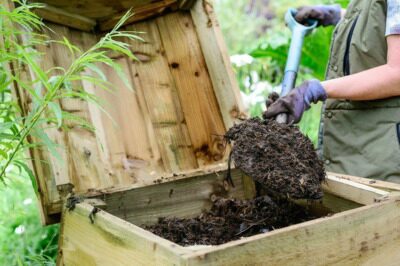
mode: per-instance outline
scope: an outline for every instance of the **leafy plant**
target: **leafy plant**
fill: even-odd
[[[0,265],[53,265],[57,253],[58,225],[43,227],[40,223],[34,192],[38,191],[32,171],[29,169],[30,158],[26,158],[25,151],[32,147],[49,150],[53,156],[58,157],[57,147],[46,134],[47,130],[61,128],[68,131],[66,120],[73,120],[79,125],[90,130],[96,130],[89,123],[80,117],[62,110],[58,104],[61,99],[76,98],[91,102],[102,109],[100,100],[77,85],[83,81],[95,84],[99,88],[107,90],[113,88],[97,64],[105,64],[113,69],[125,80],[121,67],[108,56],[110,51],[121,53],[133,59],[135,58],[126,43],[120,40],[141,40],[135,32],[121,31],[120,28],[132,13],[128,12],[118,23],[111,32],[107,34],[97,43],[86,51],[81,50],[64,38],[60,41],[50,40],[40,33],[45,27],[41,20],[32,10],[36,8],[42,8],[41,4],[14,1],[16,5],[15,9],[10,10],[6,4],[0,6],[0,179],[6,186],[0,186]],[[67,47],[73,62],[66,68],[57,67],[50,69],[41,69],[40,62],[48,55],[37,52],[39,47],[50,43]],[[29,110],[22,110],[12,96],[12,86],[16,86],[32,99]],[[31,80],[23,76],[27,68],[33,73]]]
[[[59,225],[55,225],[43,227],[40,221],[36,201],[35,194],[26,173],[20,174],[11,172],[6,186],[0,186],[0,254],[0,265],[53,265],[57,254],[57,249]]]
[[[237,23],[232,20],[232,16],[224,16],[232,12],[240,14],[234,16],[241,18],[246,15],[244,9],[231,11],[231,6],[223,0],[216,1],[217,11],[221,10],[222,16],[218,16],[225,37],[228,41],[231,53],[236,57],[236,53],[246,53],[251,56],[254,60],[248,59],[246,64],[233,64],[243,97],[248,104],[249,113],[253,116],[260,116],[264,108],[264,102],[268,94],[273,91],[279,91],[279,85],[283,77],[283,71],[285,66],[290,37],[290,31],[285,27],[283,18],[285,13],[289,7],[295,8],[299,6],[321,4],[340,4],[344,9],[348,4],[350,0],[300,0],[295,2],[288,0],[276,1],[254,0],[245,0],[235,1],[236,5],[240,3],[245,6],[250,2],[258,2],[267,3],[275,15],[275,19],[269,21],[268,26],[263,34],[259,33],[258,25],[254,21],[250,21],[239,19],[242,23]],[[333,27],[319,27],[314,33],[305,39],[302,56],[300,71],[298,76],[297,85],[307,79],[313,78],[324,79],[327,61],[329,54],[329,48]],[[305,113],[299,125],[301,130],[316,144],[317,142],[320,117],[321,104],[318,104]],[[243,45],[232,46],[229,41],[234,39]],[[241,38],[242,26],[245,30],[246,34],[245,38]],[[236,47],[245,47],[240,49],[233,49]]]
[[[12,102],[6,109],[0,130],[1,137],[0,156],[4,158],[0,162],[0,179],[3,183],[9,169],[15,168],[26,171],[33,177],[22,152],[34,145],[43,145],[51,152],[54,157],[59,157],[54,143],[47,137],[46,132],[49,128],[62,128],[64,119],[80,121],[87,129],[92,127],[78,116],[62,111],[58,103],[59,99],[74,98],[79,98],[83,100],[92,102],[100,106],[100,102],[95,96],[81,88],[73,88],[72,84],[81,81],[90,82],[103,89],[109,89],[112,85],[106,79],[100,68],[95,65],[101,62],[111,67],[120,75],[121,79],[126,80],[119,65],[108,56],[108,50],[124,54],[128,57],[136,59],[129,49],[128,44],[116,39],[142,40],[134,32],[118,30],[131,15],[130,11],[126,13],[112,30],[101,38],[100,41],[86,51],[82,51],[71,43],[65,37],[60,41],[46,40],[42,35],[34,33],[41,30],[44,26],[39,17],[33,13],[30,9],[42,7],[38,4],[29,4],[24,1],[15,1],[20,6],[10,11],[1,6],[0,12],[1,16],[0,31],[3,37],[3,42],[0,48],[0,61],[3,65],[0,69],[0,76],[3,81],[4,98],[9,92],[9,85],[14,84],[26,91],[32,99],[32,108],[24,113],[20,112],[21,117],[17,119],[12,114],[18,110]],[[44,55],[37,52],[34,48],[49,42],[55,42],[68,48],[73,59],[72,64],[67,68],[58,67],[48,70],[41,69],[39,61]],[[34,76],[31,81],[22,78],[23,68],[28,67]],[[41,143],[26,141],[29,135],[41,140]],[[13,67],[7,72],[10,62]],[[29,40],[22,44],[21,40]]]

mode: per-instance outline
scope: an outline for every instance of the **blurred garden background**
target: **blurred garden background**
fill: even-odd
[[[279,85],[281,81],[290,39],[290,31],[285,27],[283,18],[286,11],[289,7],[316,4],[329,4],[338,3],[344,7],[348,4],[349,0],[335,1],[301,0],[297,1],[282,0],[278,1],[266,0],[214,0],[214,6],[231,56],[231,60],[239,83],[243,98],[250,114],[255,117],[261,115],[267,95],[274,90],[279,92]],[[0,265],[54,265],[56,256],[59,225],[45,227],[41,226],[35,193],[31,180],[25,171],[15,173],[10,173],[4,184],[0,184]],[[311,78],[323,79],[328,58],[330,38],[333,28],[319,28],[305,40],[298,83]],[[316,143],[321,105],[317,105],[307,112],[300,124],[302,131]],[[9,99],[4,97],[5,88],[1,85],[0,94],[0,123],[5,123],[9,115],[1,111]]]

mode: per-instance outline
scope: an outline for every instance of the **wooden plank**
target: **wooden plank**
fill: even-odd
[[[219,107],[213,89],[204,59],[190,14],[181,12],[177,12],[160,17],[156,19],[166,56],[177,90],[187,126],[189,135],[200,167],[204,165],[211,164],[222,160],[226,158],[224,141],[222,137],[225,133],[225,129]]]
[[[49,154],[48,163],[52,171],[52,176],[47,178],[55,178],[55,185],[63,185],[71,183],[69,170],[68,167],[68,139],[66,133],[60,130],[53,125],[53,127],[46,130],[45,131],[49,138],[57,145],[56,149],[60,157],[60,160]],[[47,72],[55,67],[62,67],[66,69],[69,67],[72,61],[68,48],[54,42],[50,42],[47,46],[42,45],[37,47],[38,52],[44,55],[40,63],[40,67]],[[44,28],[44,34],[51,40],[60,40],[62,36],[69,37],[69,31],[66,27],[55,25],[48,25],[48,28]],[[51,75],[61,74],[61,71],[52,71]],[[59,105],[62,110],[61,101],[57,100],[54,103]],[[54,201],[53,197],[52,201]]]
[[[54,205],[60,201],[60,196],[57,190],[57,182],[61,184],[69,183],[68,174],[63,171],[59,166],[66,157],[66,153],[64,149],[65,140],[65,136],[55,128],[52,128],[44,130],[52,141],[58,145],[56,148],[61,158],[61,162],[52,156],[47,148],[40,147],[32,147],[29,152],[32,159],[32,166],[38,183],[39,191],[39,198],[41,205],[41,219],[43,224],[50,224],[55,222],[54,218],[50,216]],[[19,96],[23,102],[21,105],[24,112],[26,114],[31,111],[32,101],[29,94],[21,88],[19,91]],[[36,79],[34,72],[26,66],[23,66],[22,71],[19,72],[21,80],[23,80],[28,83]],[[52,55],[39,62],[40,66],[45,70],[53,66],[52,63]],[[43,141],[37,138],[39,137],[28,136],[27,140],[31,143],[40,143]],[[29,35],[20,35],[19,43],[23,44],[28,42]],[[49,47],[42,46],[38,46],[37,49],[45,54],[49,53]]]
[[[103,160],[111,162],[112,174],[117,178],[112,185],[119,187],[134,183],[150,183],[158,176],[164,172],[163,164],[160,164],[158,147],[153,143],[157,140],[154,136],[153,129],[149,124],[147,107],[139,100],[139,94],[136,89],[132,90],[127,87],[111,68],[105,67],[103,71],[116,89],[110,92],[95,88],[90,89],[93,93],[105,101],[104,109],[109,114],[101,113],[95,106],[91,107],[92,116],[96,121],[96,127],[100,129],[98,133],[100,143],[103,148],[104,158]],[[126,74],[130,84],[134,83],[133,82],[130,75],[130,71],[127,59],[123,57],[116,59]],[[85,88],[89,89],[90,85],[88,83]]]
[[[398,250],[400,239],[400,201],[398,197],[392,200],[348,211],[326,218],[322,218],[262,234],[194,252],[194,254],[185,255],[184,258],[188,260],[188,265],[244,265],[248,264],[255,265],[359,265],[370,264],[374,261],[379,261],[379,265],[394,265],[400,260],[400,254]]]
[[[71,13],[63,9],[54,7],[50,5],[44,5],[44,7],[33,10],[37,15],[48,21],[70,27],[76,29],[86,31],[93,31],[97,24],[95,20],[73,13]]]
[[[343,179],[335,176],[328,175],[324,184],[323,182],[323,189],[328,192],[332,194],[352,201],[360,204],[365,205],[371,204],[375,202],[380,198],[381,198],[390,194],[385,191],[374,188],[348,180]]]
[[[68,148],[69,148],[69,167],[71,174],[72,183],[74,184],[76,193],[85,193],[89,190],[111,186],[113,185],[112,170],[107,160],[103,160],[102,153],[102,148],[98,143],[98,139],[95,133],[96,132],[102,130],[99,126],[95,124],[90,112],[89,104],[77,98],[67,99],[69,100],[62,99],[62,110],[70,112],[91,124],[96,128],[95,132],[83,128],[78,124],[67,124],[70,128],[66,133],[69,140]],[[96,43],[98,39],[96,35],[74,30],[70,30],[66,37],[73,43],[81,49],[86,50]],[[74,90],[86,89],[88,82],[77,82],[72,85]]]
[[[244,180],[246,176],[238,170],[233,170],[232,175],[235,186],[234,188],[227,186],[224,183],[226,172],[214,173],[186,178],[175,181],[152,185],[127,191],[108,193],[97,198],[104,201],[106,205],[105,210],[110,213],[125,220],[138,225],[155,223],[159,217],[193,217],[197,215],[204,209],[210,208],[212,204],[211,198],[218,196],[240,198],[246,198],[246,194],[244,190]]]
[[[177,173],[185,170],[194,169],[198,167],[192,144],[189,136],[187,127],[175,84],[166,59],[163,55],[164,49],[157,26],[154,20],[150,22],[140,23],[128,28],[128,30],[134,30],[146,32],[144,36],[145,43],[131,42],[132,50],[139,58],[142,62],[135,62],[131,65],[135,88],[138,94],[143,95],[143,99],[144,103],[147,107],[154,131],[154,137],[157,143],[163,165],[166,171],[170,173]]]
[[[326,191],[324,191],[324,197],[320,200],[316,201],[302,200],[293,200],[297,204],[306,207],[310,212],[320,217],[330,215],[357,208],[364,205],[333,195]]]
[[[210,76],[214,90],[224,122],[225,126],[227,129],[233,126],[234,122],[247,117],[246,116],[245,109],[242,103],[238,84],[234,73],[233,72],[227,49],[223,39],[220,27],[215,15],[212,5],[210,1],[200,0],[196,2],[191,10],[191,14],[200,44]]]
[[[128,18],[124,25],[127,25],[136,22],[155,17],[177,9],[178,7],[177,0],[159,0],[149,4],[136,7],[135,6],[132,10],[134,14],[132,17]],[[99,22],[99,27],[100,31],[106,31],[111,30],[120,19],[126,13],[126,9],[123,12],[115,15],[111,18],[108,18]]]
[[[119,14],[131,8],[134,10],[137,8],[146,6],[153,5],[158,2],[167,2],[170,0],[114,0],[116,1],[102,0],[90,1],[82,2],[82,0],[71,0],[67,1],[63,0],[35,0],[32,2],[38,2],[47,4],[56,8],[62,9],[62,10],[71,14],[74,14],[94,20],[103,20],[109,18],[111,18],[117,14]]]
[[[376,188],[389,191],[400,191],[400,184],[384,181],[374,179],[370,179],[359,177],[342,174],[328,172],[327,174],[331,176],[334,176],[355,182],[366,185]]]
[[[60,248],[58,261],[58,265],[80,265],[83,263],[86,265],[182,265],[180,256],[189,252],[185,249],[138,227],[109,214],[101,210],[95,214],[94,223],[92,224],[88,217],[94,207],[85,203],[76,204],[74,211],[65,211],[63,214],[62,232],[60,234]]]

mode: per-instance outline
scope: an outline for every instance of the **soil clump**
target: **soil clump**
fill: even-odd
[[[217,198],[209,211],[204,211],[197,217],[188,219],[176,218],[159,218],[159,222],[154,225],[143,227],[157,235],[183,246],[196,245],[219,245],[236,239],[270,231],[275,229],[317,218],[307,211],[304,207],[298,206],[286,199],[273,200],[267,196],[264,196],[249,200]]]
[[[235,166],[242,170],[269,191],[285,196],[296,199],[320,199],[323,195],[321,184],[325,178],[325,172],[323,163],[318,157],[310,140],[299,131],[298,127],[284,124],[280,124],[273,120],[263,120],[259,118],[252,118],[230,128],[225,136],[229,141],[233,141],[232,156]]]

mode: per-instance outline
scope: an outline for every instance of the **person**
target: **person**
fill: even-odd
[[[277,100],[269,106],[264,114],[264,118],[272,118],[281,113],[287,113],[289,123],[298,123],[304,111],[310,108],[310,104],[325,101],[323,110],[319,145],[327,171],[390,181],[400,183],[400,0],[352,0],[344,15],[339,5],[321,6],[308,6],[297,9],[296,18],[298,22],[303,23],[308,19],[318,19],[318,24],[323,26],[336,25],[332,38],[330,54],[325,81],[309,80],[293,90],[287,95]]]

